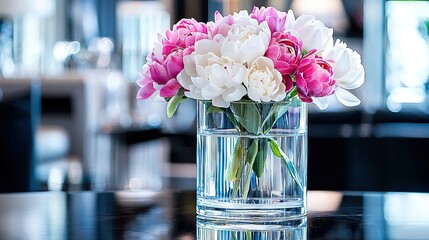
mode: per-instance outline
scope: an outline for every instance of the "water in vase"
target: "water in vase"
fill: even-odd
[[[306,181],[307,137],[306,133],[272,133],[262,136],[230,134],[220,131],[205,131],[198,133],[197,160],[197,211],[199,215],[217,218],[254,219],[282,219],[304,215],[306,211],[306,189],[302,189],[293,178],[282,160],[273,153],[270,147],[268,138],[275,139],[283,151],[293,163],[302,180]],[[259,143],[258,153],[265,151],[257,164],[263,169],[259,174],[255,174],[254,167],[246,158],[249,147],[255,141]],[[237,144],[243,144],[242,158],[237,171],[237,179],[231,180],[228,176],[229,172],[228,165],[234,164],[233,161],[237,161],[236,152]]]

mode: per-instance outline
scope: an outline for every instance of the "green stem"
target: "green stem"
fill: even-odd
[[[239,168],[237,174],[238,176],[236,180],[234,180],[233,191],[231,197],[231,199],[234,199],[236,196],[238,192],[239,186],[241,181],[244,168],[244,166]]]
[[[258,151],[259,139],[254,139],[249,149],[249,151],[247,155],[247,161],[248,167],[247,169],[246,180],[243,191],[243,198],[247,198],[248,193],[250,188],[250,184],[252,173],[253,164],[254,164]]]
[[[242,138],[238,139],[235,145],[231,161],[228,163],[225,177],[226,181],[235,181],[239,175],[237,174],[241,164],[241,159],[243,159],[243,154],[245,153],[244,149],[244,145],[242,143]]]
[[[267,139],[263,138],[260,138],[258,151],[257,154],[255,161],[255,162],[252,167],[253,170],[257,178],[258,177],[262,177],[264,171],[267,155],[268,154],[267,147]]]
[[[233,157],[227,167],[227,181],[233,181],[234,183],[233,188],[233,192],[230,199],[234,199],[238,192],[239,186],[242,179],[244,168],[246,163],[243,161],[246,148],[247,140],[246,138],[239,138],[235,144]],[[228,168],[231,167],[231,169]]]

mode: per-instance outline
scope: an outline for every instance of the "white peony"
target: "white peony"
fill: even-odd
[[[301,40],[303,41],[303,50],[308,51],[315,49],[319,52],[324,50],[333,46],[333,28],[327,28],[321,21],[317,20],[314,16],[310,15],[301,15],[296,20],[292,10],[289,10],[287,14],[286,25],[285,23],[286,31],[290,32]]]
[[[323,58],[332,60],[335,62],[331,64],[333,69],[333,77],[336,81],[336,86],[335,94],[338,100],[343,104],[347,106],[356,106],[360,104],[360,100],[355,96],[345,89],[354,89],[360,87],[364,82],[364,68],[361,63],[361,59],[359,54],[351,49],[346,47],[348,46],[339,40],[337,40],[334,46],[328,49],[322,53]]]
[[[222,38],[221,54],[221,56],[229,57],[230,58],[237,62],[250,64],[257,58],[264,55],[268,47],[271,37],[271,33],[267,24],[264,20],[260,25],[257,20],[251,18],[245,10],[233,15],[234,19],[234,23],[230,27],[227,36],[215,36],[215,38]]]
[[[282,77],[280,72],[274,68],[274,65],[271,59],[264,57],[260,57],[254,61],[250,67],[248,78],[244,82],[248,92],[248,97],[252,100],[257,102],[261,102],[280,101],[284,99],[286,95],[285,86],[282,82]]]
[[[218,42],[214,40],[199,40],[195,45],[195,51],[190,55],[184,57],[184,68],[179,74],[177,79],[182,86],[186,89],[185,95],[190,98],[205,100],[211,100],[214,106],[226,108],[230,106],[230,102],[237,101],[241,99],[247,93],[246,89],[243,85],[244,80],[247,78],[248,72],[247,68],[242,64],[235,61],[229,57],[220,55],[222,42]]]

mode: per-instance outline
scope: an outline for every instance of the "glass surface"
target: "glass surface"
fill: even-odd
[[[220,221],[216,224],[204,222],[196,218],[195,207],[196,191],[167,191],[156,195],[132,194],[124,195],[113,192],[44,192],[0,194],[0,239],[147,239],[151,240],[190,239],[212,240],[219,239],[229,239],[224,236],[235,236],[239,239],[366,239],[427,239],[429,226],[427,207],[429,194],[425,193],[328,192],[324,191],[318,192],[308,191],[308,215],[303,219],[283,222],[277,225],[268,225],[263,229],[237,224],[231,226],[225,222]]]
[[[282,221],[286,218],[292,218],[306,214],[307,152],[307,116],[306,105],[294,100],[290,102],[274,103],[265,103],[243,102],[233,103],[229,110],[214,111],[210,102],[200,101],[198,107],[197,160],[197,211],[199,215],[209,218],[225,219],[230,218],[251,224],[257,224],[262,221]],[[275,154],[272,146],[275,141],[288,160],[283,160]],[[238,128],[234,119],[242,119]],[[244,119],[252,119],[247,124]],[[273,113],[278,115],[273,118]]]

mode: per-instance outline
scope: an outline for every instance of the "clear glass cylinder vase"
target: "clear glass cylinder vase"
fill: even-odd
[[[306,197],[307,185],[307,106],[298,99],[294,99],[290,101],[263,103],[248,101],[232,102],[229,108],[220,108],[213,106],[210,101],[198,101],[197,128],[197,213],[200,217],[208,219],[223,219],[252,222],[283,221],[301,217],[306,215],[307,209]]]

